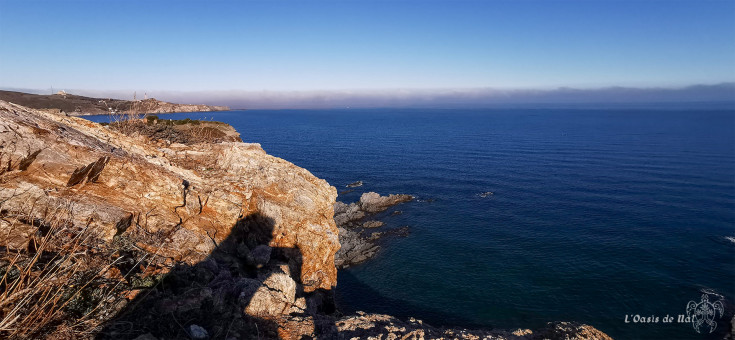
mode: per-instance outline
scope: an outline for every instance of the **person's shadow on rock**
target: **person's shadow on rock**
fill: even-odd
[[[179,264],[174,267],[151,288],[138,291],[138,295],[131,301],[97,333],[96,339],[265,339],[320,332],[313,319],[335,312],[331,291],[327,289],[305,294],[300,283],[302,259],[298,248],[273,248],[269,246],[274,228],[273,220],[256,212],[238,220],[227,238],[216,246],[214,251],[204,260],[194,265]],[[297,322],[301,318],[312,322]]]

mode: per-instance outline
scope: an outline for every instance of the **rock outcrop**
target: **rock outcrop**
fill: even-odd
[[[226,111],[230,109],[225,106],[217,106],[197,104],[179,104],[161,101],[154,98],[142,100],[136,103],[137,107],[136,107],[131,104],[131,108],[135,109],[139,112],[144,113],[151,113],[155,114],[166,113],[189,112],[199,112],[222,111]],[[130,109],[125,110],[129,111]]]
[[[158,274],[165,274],[173,266],[202,264],[219,247],[233,238],[233,230],[242,225],[245,231],[236,244],[255,268],[262,267],[274,256],[291,268],[255,281],[252,299],[243,312],[265,318],[284,312],[294,305],[305,309],[304,296],[319,291],[330,291],[336,284],[335,252],[339,249],[338,234],[333,218],[336,189],[307,171],[281,159],[267,155],[259,145],[229,142],[157,147],[144,137],[132,138],[83,119],[37,111],[0,101],[0,136],[1,164],[0,208],[5,222],[0,224],[3,245],[12,251],[22,251],[31,246],[39,229],[61,218],[71,227],[94,231],[94,237],[110,247],[121,242],[151,258],[160,259]],[[269,294],[274,290],[283,292],[283,296]],[[210,275],[220,275],[222,271],[212,270]]]
[[[386,210],[395,205],[413,200],[413,196],[405,194],[382,196],[374,192],[369,192],[361,195],[358,202],[347,204],[337,201],[334,206],[334,219],[339,229],[339,238],[341,246],[335,257],[335,265],[339,268],[345,268],[362,263],[375,256],[379,250],[378,240],[389,235],[406,235],[409,227],[403,227],[386,231],[371,231],[384,225],[383,221],[365,220],[370,216]]]
[[[528,329],[504,330],[473,330],[457,328],[442,328],[434,327],[414,318],[410,318],[405,322],[388,315],[357,312],[357,315],[349,316],[338,320],[336,324],[336,333],[346,339],[467,339],[477,340],[481,339],[506,340],[534,340],[538,339],[557,340],[587,339],[602,340],[612,340],[606,334],[590,326],[567,322],[548,323],[545,327],[535,331]]]
[[[43,208],[28,212],[30,219],[45,220],[47,208],[67,204],[73,206],[73,219],[76,224],[88,225],[99,233],[102,239],[110,241],[117,235],[124,235],[140,247],[177,261],[196,263],[207,257],[218,243],[225,239],[239,219],[252,214],[259,214],[273,221],[271,247],[299,249],[302,259],[301,282],[308,283],[304,290],[331,289],[336,283],[336,271],[333,265],[333,256],[339,247],[337,232],[332,216],[336,189],[307,171],[281,159],[267,155],[258,144],[231,143],[201,144],[176,148],[157,148],[82,119],[35,111],[0,101],[0,139],[4,172],[0,199],[3,211],[8,214],[24,211],[30,202]],[[160,235],[161,239],[149,239],[151,234]]]

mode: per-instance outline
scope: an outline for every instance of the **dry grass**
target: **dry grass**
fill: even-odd
[[[110,123],[115,125],[117,130],[124,134],[129,135],[136,131],[137,127],[139,124],[141,112],[148,112],[144,106],[143,102],[134,98],[134,99],[129,110],[110,112]]]
[[[153,141],[167,141],[171,143],[178,143],[190,145],[200,143],[216,143],[234,139],[221,130],[219,124],[206,121],[193,120],[189,119],[177,120],[158,119],[158,117],[150,115],[143,119],[129,118],[131,119],[112,121],[108,127],[129,136],[144,136]]]
[[[197,140],[208,141],[213,140],[216,138],[220,138],[222,134],[221,132],[209,126],[204,125],[200,124],[189,130],[193,140]]]
[[[29,240],[26,249],[12,249],[0,246],[0,338],[15,339],[32,339],[51,334],[56,338],[92,338],[91,331],[97,329],[116,300],[120,300],[123,278],[105,277],[121,257],[114,259],[102,251],[95,236],[88,228],[74,227],[68,219],[68,211],[59,210],[46,221],[27,220],[22,216],[2,216],[11,232],[4,235],[11,235],[14,228],[36,228],[37,232]],[[7,245],[6,240],[0,240],[0,244]]]

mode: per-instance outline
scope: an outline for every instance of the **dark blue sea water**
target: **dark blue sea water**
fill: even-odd
[[[324,110],[240,111],[165,115],[161,118],[204,118],[228,122],[240,132],[245,142],[258,142],[268,152],[307,169],[343,191],[349,182],[362,180],[366,185],[337,199],[347,202],[357,200],[362,192],[405,193],[417,196],[419,200],[397,207],[404,214],[384,217],[388,228],[409,225],[412,231],[408,237],[388,240],[377,259],[340,273],[337,296],[341,309],[347,313],[357,310],[415,317],[434,325],[511,328],[537,328],[549,321],[565,320],[591,324],[616,338],[702,338],[690,324],[677,322],[690,300],[700,302],[703,292],[711,293],[710,300],[722,299],[730,316],[735,298],[735,110],[497,109],[374,109],[370,110]],[[625,323],[636,315],[659,318],[659,323]],[[717,318],[717,333],[727,331],[729,319]],[[675,317],[674,323],[663,323],[666,314]],[[494,194],[484,198],[478,194],[490,191]]]

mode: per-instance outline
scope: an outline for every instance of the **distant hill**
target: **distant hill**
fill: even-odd
[[[164,113],[210,111],[225,111],[230,109],[225,106],[217,106],[186,104],[177,104],[160,101],[152,98],[148,99],[133,101],[105,98],[93,98],[69,94],[62,91],[51,95],[42,95],[0,90],[0,100],[10,102],[35,109],[52,111],[74,115],[89,115],[115,113],[128,113],[132,112],[143,113]]]

